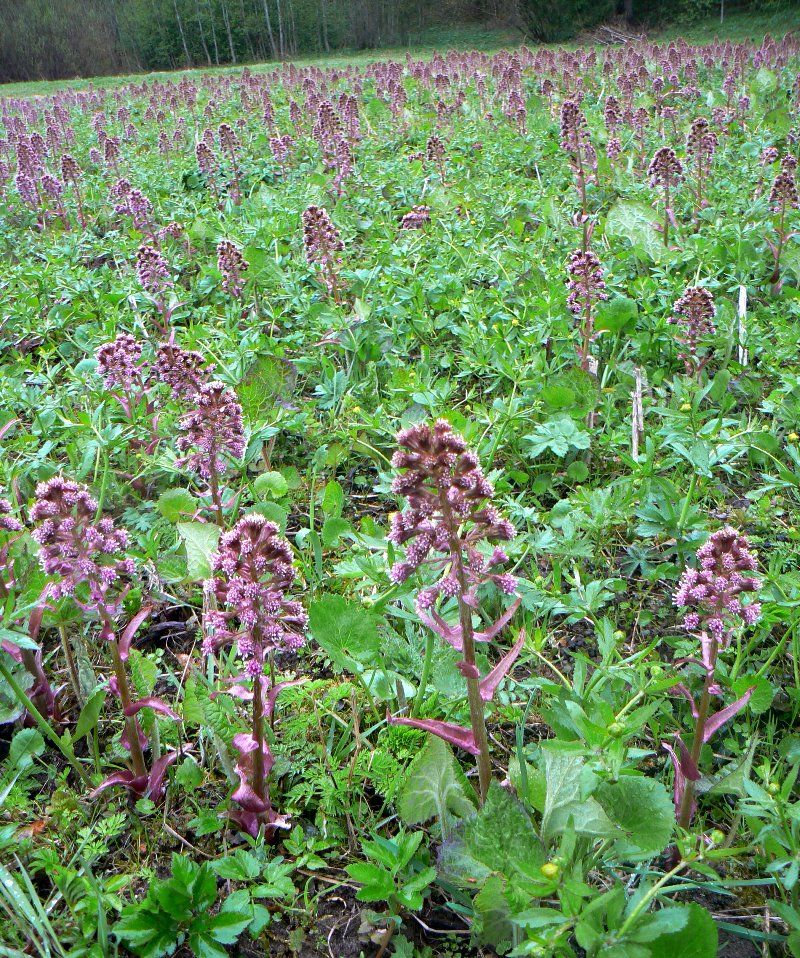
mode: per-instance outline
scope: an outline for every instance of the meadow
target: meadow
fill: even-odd
[[[147,958],[578,956],[617,958],[800,956],[800,372],[797,331],[800,320],[800,35],[743,35],[673,37],[609,46],[462,49],[0,89],[0,957]]]

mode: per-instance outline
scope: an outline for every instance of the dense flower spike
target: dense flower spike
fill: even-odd
[[[480,605],[479,589],[491,582],[505,594],[514,595],[517,579],[500,569],[509,559],[502,548],[495,545],[488,557],[479,550],[480,543],[512,540],[516,530],[492,505],[493,489],[485,477],[476,457],[446,421],[440,420],[431,425],[418,424],[397,434],[398,448],[391,463],[400,473],[393,481],[392,491],[407,498],[408,509],[393,516],[389,541],[405,548],[405,555],[389,572],[393,582],[402,583],[421,567],[432,569],[439,578],[417,594],[417,612],[424,623],[465,656],[460,668],[467,681],[472,727],[471,747],[478,756],[482,796],[486,794],[491,774],[484,720],[480,678],[475,662],[475,642],[490,642],[508,622],[519,604],[515,602],[491,626],[479,632],[473,628],[472,614]],[[439,609],[455,598],[458,611],[458,625],[445,621]],[[452,728],[439,733],[452,742]],[[504,675],[517,655],[506,658]]]
[[[740,624],[752,625],[760,618],[761,608],[757,602],[746,604],[741,600],[744,595],[758,591],[761,586],[760,580],[753,575],[757,570],[757,561],[750,551],[748,540],[731,527],[725,527],[712,534],[697,553],[699,569],[689,568],[684,571],[674,598],[675,605],[688,610],[684,618],[684,626],[691,631],[707,631],[723,648],[727,646],[731,632]]]
[[[591,364],[590,347],[594,337],[594,317],[597,304],[601,301],[607,300],[608,296],[602,267],[598,258],[591,250],[584,251],[576,250],[571,255],[567,265],[567,303],[570,310],[575,316],[580,317],[581,325],[581,342],[579,353],[582,368],[589,370]]]
[[[674,315],[667,320],[680,325],[682,332],[680,340],[685,350],[678,355],[683,361],[688,375],[699,375],[710,357],[707,353],[703,358],[698,354],[702,338],[713,335],[716,310],[712,294],[704,287],[689,287],[674,305]]]
[[[155,297],[162,295],[170,283],[169,269],[165,257],[161,251],[149,245],[142,245],[137,252],[136,261],[136,270],[138,279],[145,291]]]
[[[651,185],[665,188],[673,188],[678,185],[683,174],[683,167],[674,150],[669,147],[661,147],[654,155],[648,170]]]
[[[705,194],[711,167],[712,160],[716,152],[718,144],[717,134],[711,129],[708,120],[702,116],[694,120],[687,136],[686,147],[687,156],[693,160],[696,200],[697,210],[703,209],[707,204]]]
[[[712,714],[710,710],[713,698],[723,695],[716,678],[718,656],[730,643],[733,632],[738,628],[755,624],[760,619],[761,607],[757,601],[744,602],[744,597],[758,592],[762,584],[756,574],[758,566],[746,537],[729,526],[716,531],[697,552],[698,567],[685,569],[674,596],[675,605],[685,610],[684,627],[699,637],[704,678],[701,698],[697,701],[687,686],[681,683],[672,690],[689,701],[695,722],[695,730],[691,749],[687,748],[680,734],[676,734],[678,750],[665,743],[675,768],[675,806],[679,824],[687,828],[696,808],[694,783],[700,778],[698,766],[703,745],[747,704],[754,690],[750,688],[734,702]],[[675,664],[696,664],[696,659],[687,659]]]
[[[674,150],[668,147],[661,147],[654,155],[648,170],[651,185],[662,190],[664,199],[665,215],[663,227],[663,237],[665,246],[669,246],[669,232],[670,224],[674,222],[674,216],[671,206],[671,192],[677,188],[683,176],[683,167]]]
[[[111,518],[96,519],[98,505],[85,488],[72,481],[57,476],[46,482],[40,483],[36,490],[36,500],[30,511],[30,520],[38,526],[31,535],[40,546],[40,562],[45,573],[60,577],[47,590],[51,598],[77,594],[78,586],[87,585],[88,596],[78,595],[77,600],[86,611],[102,611],[108,616],[115,616],[119,610],[119,593],[121,584],[134,573],[133,560],[121,555],[128,545],[128,534],[116,528]]]
[[[413,208],[402,217],[400,224],[401,229],[408,230],[423,229],[430,221],[430,208],[423,205],[414,206]]]
[[[235,768],[241,782],[232,797],[242,808],[232,818],[254,837],[263,826],[268,832],[285,825],[284,820],[273,811],[269,794],[268,777],[273,765],[273,758],[264,739],[264,718],[271,719],[276,697],[286,683],[273,685],[268,677],[274,653],[296,649],[304,643],[308,619],[302,604],[288,596],[295,579],[290,545],[279,534],[278,526],[257,513],[243,517],[230,531],[222,535],[212,563],[213,577],[206,582],[206,592],[215,598],[217,610],[206,614],[207,637],[204,644],[204,653],[211,654],[222,646],[234,643],[244,664],[244,674],[234,682],[231,692],[240,698],[253,699],[253,733],[234,737],[234,746],[241,756]],[[248,691],[243,682],[251,683],[253,691]]]
[[[103,378],[106,389],[119,389],[126,393],[132,393],[140,384],[140,362],[142,354],[142,345],[131,334],[121,333],[114,340],[99,347],[96,355],[99,373]]]
[[[157,350],[154,370],[155,378],[168,385],[174,398],[191,399],[207,381],[214,364],[207,364],[204,357],[196,351],[186,351],[170,342],[161,344]]]
[[[245,450],[241,407],[233,391],[220,382],[214,381],[200,387],[195,394],[196,408],[182,417],[178,426],[182,434],[175,443],[180,451],[195,450],[179,461],[206,480],[211,480],[225,472],[231,459],[240,460]]]
[[[445,183],[445,162],[446,156],[444,144],[439,136],[433,134],[428,138],[425,155],[428,161],[433,164],[437,171],[443,184]]]
[[[237,299],[241,297],[244,282],[242,274],[248,269],[249,265],[235,245],[227,240],[221,240],[217,247],[217,260],[218,268],[222,275],[222,287],[225,292]]]
[[[345,249],[340,234],[324,208],[311,205],[303,212],[304,242],[306,258],[308,262],[319,266],[322,280],[331,295],[336,299],[339,294],[338,268],[341,262],[340,253]]]
[[[258,513],[244,516],[229,532],[222,534],[212,565],[214,576],[206,586],[215,597],[221,611],[209,613],[207,619],[213,633],[207,640],[205,650],[208,655],[223,644],[236,643],[239,656],[244,661],[246,674],[251,678],[263,674],[272,651],[293,651],[304,643],[307,617],[300,603],[288,598],[288,592],[295,582],[291,549],[287,541],[279,535],[278,527]]]

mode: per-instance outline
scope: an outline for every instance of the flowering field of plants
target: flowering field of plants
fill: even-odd
[[[697,958],[800,955],[800,373],[800,199],[800,37],[760,41],[455,52],[338,67],[292,66],[149,79],[0,101],[0,957],[298,956]]]

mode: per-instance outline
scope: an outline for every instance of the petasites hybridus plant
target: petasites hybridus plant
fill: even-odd
[[[686,289],[682,296],[674,303],[673,316],[668,318],[668,322],[678,325],[681,330],[679,338],[684,350],[678,356],[684,363],[685,370],[687,375],[698,377],[711,356],[709,352],[701,357],[699,350],[702,339],[714,333],[714,320],[716,309],[712,293],[703,287],[691,287]]]
[[[289,592],[295,580],[291,549],[288,542],[278,534],[278,526],[257,513],[244,516],[230,531],[222,535],[212,562],[213,577],[205,582],[206,593],[216,602],[217,608],[207,612],[205,619],[207,634],[202,650],[208,656],[223,646],[234,644],[244,672],[232,680],[229,691],[234,696],[252,702],[252,732],[234,735],[233,743],[240,756],[235,768],[240,782],[232,797],[242,809],[232,815],[233,820],[254,837],[263,825],[268,835],[287,824],[286,819],[272,809],[268,781],[274,760],[265,737],[265,722],[272,722],[276,699],[282,689],[297,682],[274,683],[275,655],[304,645],[308,619],[301,603],[291,598]]]
[[[769,199],[770,207],[774,217],[774,227],[777,239],[774,241],[767,237],[766,241],[773,256],[773,267],[770,279],[771,290],[776,296],[780,291],[782,286],[780,262],[782,253],[787,242],[796,233],[789,226],[787,219],[791,212],[800,206],[800,201],[795,176],[796,161],[790,153],[782,159],[781,168],[773,182]]]
[[[651,186],[662,191],[665,210],[663,228],[663,239],[665,247],[669,245],[669,231],[671,223],[674,223],[674,214],[671,203],[671,195],[678,186],[683,177],[683,167],[674,150],[669,147],[662,147],[656,151],[650,164],[648,171]]]
[[[680,733],[676,733],[677,753],[671,744],[664,743],[675,768],[674,798],[678,825],[687,829],[696,808],[695,784],[700,778],[698,764],[703,745],[747,704],[754,690],[750,687],[738,700],[711,713],[712,700],[723,695],[715,675],[720,652],[728,648],[734,631],[742,625],[753,625],[761,616],[761,606],[757,601],[743,602],[744,597],[759,590],[761,582],[754,574],[757,570],[756,558],[750,550],[747,538],[728,526],[716,531],[697,552],[698,568],[686,568],[674,596],[675,605],[686,610],[683,626],[700,640],[700,660],[693,657],[680,660],[676,665],[699,665],[703,671],[703,683],[699,701],[684,683],[674,686],[674,691],[688,700],[694,720],[694,733],[691,747],[687,747]]]
[[[86,617],[101,622],[100,636],[109,644],[114,672],[108,687],[121,704],[125,719],[125,729],[121,742],[131,755],[131,768],[112,774],[95,789],[93,796],[114,785],[122,785],[138,797],[147,795],[155,802],[163,796],[165,776],[170,764],[178,757],[178,752],[170,750],[155,760],[148,773],[143,750],[148,744],[136,716],[145,707],[176,720],[180,718],[160,699],[149,697],[136,700],[132,697],[125,666],[133,635],[150,610],[145,608],[130,622],[118,640],[115,624],[122,612],[122,601],[129,588],[127,583],[134,572],[134,562],[124,554],[128,546],[128,532],[117,528],[110,517],[97,518],[98,505],[85,488],[73,481],[57,476],[38,485],[30,516],[36,527],[32,535],[40,547],[39,559],[45,574],[57,577],[45,587],[44,601],[71,597]]]
[[[213,506],[219,524],[224,526],[224,516],[220,485],[221,477],[228,467],[230,459],[239,460],[244,455],[246,444],[243,434],[242,410],[234,392],[219,381],[212,381],[199,387],[193,396],[194,408],[180,419],[178,426],[181,433],[176,442],[177,450],[188,453],[178,461],[208,482]]]
[[[396,545],[406,547],[405,555],[389,572],[393,582],[402,583],[423,566],[434,571],[438,579],[418,593],[416,607],[420,620],[464,656],[458,667],[466,680],[471,723],[471,730],[448,722],[398,717],[390,721],[424,729],[465,750],[477,757],[481,797],[485,798],[491,779],[491,766],[483,709],[523,648],[523,634],[515,645],[483,679],[476,665],[476,644],[491,642],[509,622],[521,602],[517,598],[491,626],[479,631],[472,620],[481,607],[481,587],[491,583],[507,595],[515,595],[516,578],[500,569],[509,560],[503,549],[496,545],[488,556],[480,551],[480,544],[511,540],[515,534],[514,526],[492,505],[493,489],[485,477],[475,454],[444,419],[432,425],[418,424],[399,433],[392,464],[399,472],[393,483],[393,491],[407,499],[407,509],[394,514],[389,540]],[[441,614],[451,608],[457,612],[458,623],[452,624]]]

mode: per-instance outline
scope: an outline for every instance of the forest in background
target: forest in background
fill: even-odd
[[[434,3],[429,0],[5,0],[0,43],[0,82],[62,78],[287,59],[302,54],[406,45],[431,25],[491,24],[516,28],[531,41],[561,42],[617,14],[632,24],[651,24],[673,19],[690,21],[718,11],[721,0],[442,0]],[[763,10],[792,5],[797,0],[722,0],[725,8]]]

